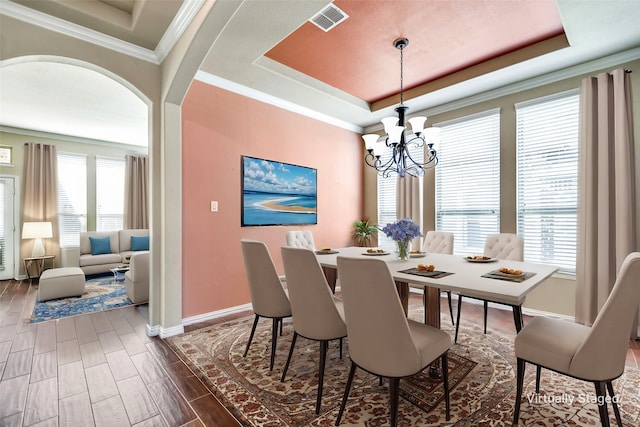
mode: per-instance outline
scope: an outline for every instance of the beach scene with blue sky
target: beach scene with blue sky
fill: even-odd
[[[242,156],[242,180],[243,184],[242,205],[242,226],[261,225],[317,224],[317,169],[246,156]]]

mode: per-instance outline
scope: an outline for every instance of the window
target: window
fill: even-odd
[[[483,253],[486,236],[493,233],[499,233],[500,226],[500,119],[498,109],[434,125],[442,129],[438,151],[439,163],[435,170],[436,230],[454,232],[454,253],[465,255],[478,254]]]
[[[377,179],[378,197],[378,213],[377,224],[380,229],[389,223],[397,221],[397,192],[398,180],[397,176],[393,176],[386,178],[378,175]],[[413,144],[409,148],[409,152],[411,156],[416,162],[421,163],[424,161],[424,147],[417,147]],[[381,230],[378,234],[378,247],[394,248],[395,244],[392,239],[388,238]],[[383,164],[390,160],[392,154],[390,149],[385,150],[380,160]]]
[[[125,161],[121,159],[106,158],[96,157],[96,231],[103,231],[118,230],[123,228],[124,196],[125,165]]]
[[[58,153],[57,159],[58,173],[58,199],[59,221],[60,243],[60,247],[77,247],[79,244],[79,232],[86,231],[87,223],[87,163],[86,156],[74,154]]]
[[[577,90],[521,103],[516,105],[517,123],[517,224],[518,232],[525,240],[525,257],[527,261],[553,264],[559,266],[559,271],[575,275],[577,224],[578,149],[579,101],[579,94]]]

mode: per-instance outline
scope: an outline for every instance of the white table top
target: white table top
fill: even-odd
[[[327,267],[337,267],[337,256],[345,257],[372,258],[384,260],[390,268],[394,279],[414,285],[435,287],[472,297],[513,305],[520,305],[524,302],[526,295],[557,271],[557,267],[551,265],[502,260],[489,263],[473,263],[466,261],[462,255],[453,255],[429,253],[424,257],[418,258],[412,258],[406,261],[400,261],[395,253],[383,256],[373,256],[365,255],[367,248],[357,247],[348,247],[344,248],[332,248],[338,254],[320,254],[316,255],[321,265]],[[526,273],[535,273],[532,277],[520,282],[481,277],[482,275],[503,267],[519,269]],[[400,270],[414,268],[419,264],[433,264],[436,270],[453,273],[447,276],[439,278],[434,278],[419,276],[413,274],[399,273]]]

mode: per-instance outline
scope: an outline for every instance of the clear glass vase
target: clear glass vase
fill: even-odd
[[[398,258],[401,260],[407,260],[410,258],[411,242],[410,240],[405,240],[403,241],[397,241],[397,250]]]

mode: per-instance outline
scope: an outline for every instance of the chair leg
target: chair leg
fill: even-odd
[[[453,313],[452,304],[452,300],[451,291],[446,291],[448,300],[448,302],[450,313],[452,324],[453,325],[455,325]]]
[[[340,338],[339,349],[339,356],[341,360],[343,356],[343,338]]]
[[[539,365],[537,365],[536,368],[536,377],[535,390],[536,394],[539,394],[540,390],[540,385],[541,371],[542,367]]]
[[[297,337],[297,332],[294,331],[287,360],[281,378],[281,382],[284,382],[292,356],[294,349]]]
[[[341,421],[342,416],[345,409],[348,398],[356,369],[356,365],[352,360],[350,370],[343,397],[342,401],[336,421],[334,426],[339,426]]]
[[[278,328],[279,319],[277,318],[273,318],[272,323],[272,339],[271,346],[270,367],[270,371],[273,370],[274,363],[275,359],[276,348],[277,344]]]
[[[323,390],[324,374],[326,362],[326,358],[328,343],[329,342],[325,340],[320,342],[320,357],[319,361],[318,384],[317,396],[316,409],[316,415],[319,415],[320,411]]]
[[[484,310],[484,334],[486,334],[487,328],[487,317],[488,307],[488,303],[486,300],[483,302]]]
[[[515,405],[514,409],[513,424],[514,426],[518,425],[519,414],[523,388],[525,371],[526,363],[524,359],[517,358],[517,377],[516,384],[517,388]]]
[[[607,394],[606,389],[605,382],[601,381],[594,382],[595,386],[599,412],[600,416],[601,422],[602,427],[608,427],[610,426],[608,413],[606,401]]]
[[[390,423],[391,427],[397,427],[398,417],[398,412],[399,390],[399,386],[400,378],[389,378],[390,404]]]
[[[446,351],[441,358],[442,369],[443,383],[445,398],[445,404],[446,420],[449,421],[450,419],[450,395],[449,391],[448,370],[448,355]]]
[[[243,357],[246,357],[247,354],[253,338],[257,325],[260,316],[256,314],[254,320],[249,339],[247,343]]]
[[[617,403],[617,399],[615,396],[615,394],[612,383],[611,381],[607,381],[606,384],[612,404],[614,411],[616,421],[619,427],[623,427],[619,410]]]
[[[462,300],[462,295],[458,295],[458,303],[457,314],[457,318],[455,326],[456,326],[454,343],[457,343],[459,329],[460,321],[461,310],[462,304],[461,306]]]

